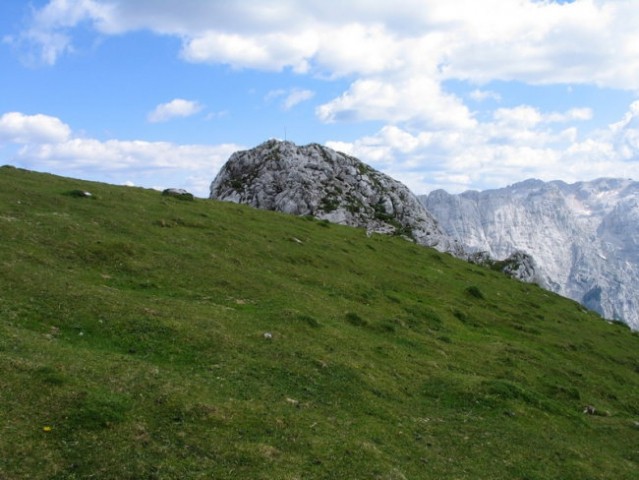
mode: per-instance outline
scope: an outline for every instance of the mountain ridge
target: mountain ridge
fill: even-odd
[[[496,259],[503,259],[517,249],[529,253],[538,265],[540,283],[550,290],[578,301],[609,319],[623,320],[635,329],[639,327],[639,231],[635,225],[639,215],[639,183],[629,179],[601,178],[592,181],[569,184],[560,180],[548,182],[531,179],[502,188],[483,191],[468,191],[454,196],[442,190],[419,197],[427,208],[438,220],[443,230],[472,251],[484,251]]]

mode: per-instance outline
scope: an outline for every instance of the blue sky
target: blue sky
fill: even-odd
[[[453,192],[501,187],[531,177],[572,182],[603,177],[639,177],[639,10],[636,0],[576,0],[568,3],[539,0],[344,0],[338,3],[321,0],[33,0],[3,0],[0,4],[0,163],[86,179],[156,188],[179,187],[207,197],[210,182],[233,151],[253,147],[270,138],[286,138],[299,144],[321,143],[353,155],[400,180],[419,195],[441,187]]]

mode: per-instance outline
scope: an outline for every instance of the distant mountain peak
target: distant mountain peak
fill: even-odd
[[[532,179],[499,189],[453,195],[438,190],[420,198],[444,231],[472,252],[487,252],[491,259],[505,259],[517,251],[524,252],[534,259],[540,284],[551,290],[573,299],[613,320],[622,320],[635,329],[639,329],[639,183],[627,179],[602,178],[591,181],[570,184],[560,181],[544,182]]]

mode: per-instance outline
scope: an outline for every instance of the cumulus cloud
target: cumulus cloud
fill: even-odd
[[[21,157],[37,160],[40,164],[74,169],[87,168],[112,171],[119,170],[123,171],[141,169],[156,169],[185,170],[190,171],[214,167],[220,151],[228,152],[227,146],[215,147],[203,145],[178,145],[168,142],[151,142],[139,140],[133,141],[112,140],[104,141],[82,138],[73,138],[62,142],[25,146],[20,152]]]
[[[622,159],[629,161],[639,162],[639,101],[635,101],[630,105],[629,110],[619,122],[613,124],[609,127],[608,134],[609,141],[614,144],[615,151],[617,151]]]
[[[320,0],[248,0],[241,2],[202,2],[198,0],[166,0],[161,3],[149,0],[53,0],[34,13],[32,23],[25,33],[25,39],[42,48],[43,56],[50,64],[72,46],[70,28],[85,22],[104,35],[144,29],[165,35],[173,35],[183,40],[183,58],[196,62],[224,63],[240,68],[282,69],[288,66],[302,73],[313,67],[334,74],[370,75],[407,69],[415,74],[438,69],[444,77],[480,81],[495,79],[514,80],[536,83],[584,83],[632,89],[639,89],[639,56],[635,34],[639,13],[634,0],[598,1],[585,0],[561,4],[549,1],[475,0],[399,0],[395,2],[347,2],[336,17],[333,7]]]
[[[295,88],[290,91],[283,104],[283,107],[286,111],[303,102],[309,100],[314,97],[315,93],[313,91],[306,89],[301,89]]]
[[[279,98],[283,98],[281,105],[282,109],[289,110],[300,103],[307,101],[314,97],[316,93],[311,90],[299,88],[286,89],[277,89],[269,91],[263,99],[267,102],[271,102]]]
[[[556,124],[589,120],[592,116],[592,110],[588,108],[574,108],[564,112],[542,112],[537,108],[527,105],[523,105],[511,108],[498,108],[492,114],[492,121],[484,122],[480,124],[474,134],[483,135],[487,141],[494,141],[498,139],[503,143],[508,142],[514,144],[524,144],[529,146],[572,141],[576,138],[578,130],[573,126],[559,130],[555,128]]]
[[[346,91],[316,109],[317,117],[324,122],[380,120],[390,123],[419,121],[433,129],[455,125],[472,129],[476,120],[462,101],[442,86],[447,79],[483,83],[495,80],[516,81],[532,84],[566,83],[595,85],[639,91],[639,47],[636,41],[636,26],[639,22],[639,13],[634,0],[583,0],[561,4],[553,1],[513,0],[398,0],[394,2],[344,2],[337,16],[333,5],[321,0],[247,0],[240,2],[204,2],[197,0],[135,0],[51,0],[46,6],[34,10],[32,22],[19,38],[40,49],[43,60],[52,65],[62,54],[73,50],[73,27],[84,23],[103,36],[143,30],[176,37],[182,42],[181,57],[190,62],[228,65],[233,68],[278,71],[290,69],[299,74],[311,74],[328,78],[352,78]],[[477,89],[469,95],[474,100],[498,99],[493,92]],[[297,97],[291,97],[288,108],[294,105]],[[150,118],[163,119],[159,111]]]
[[[380,79],[361,79],[356,81],[339,97],[318,107],[316,113],[323,122],[380,120],[394,122],[420,121],[435,128],[448,127],[468,128],[475,126],[475,121],[468,109],[459,98],[442,90],[440,84],[428,77],[414,77],[407,79],[386,80]]]
[[[83,24],[103,36],[143,30],[180,39],[180,57],[187,62],[229,65],[233,69],[284,70],[341,82],[346,85],[333,99],[323,100],[314,112],[322,123],[378,121],[386,125],[374,134],[349,143],[340,138],[331,144],[383,166],[420,192],[439,185],[458,190],[471,185],[487,187],[499,186],[526,175],[544,178],[549,174],[569,180],[577,175],[614,174],[626,175],[636,171],[639,106],[634,104],[620,121],[584,139],[577,125],[594,117],[590,108],[575,108],[555,113],[527,105],[502,106],[481,116],[468,108],[462,97],[446,89],[447,81],[460,81],[477,87],[465,97],[475,101],[500,100],[499,94],[488,89],[493,81],[517,82],[532,85],[564,84],[589,85],[639,92],[639,46],[636,35],[639,13],[635,0],[580,0],[565,3],[531,0],[416,0],[342,2],[338,16],[333,4],[324,0],[247,0],[240,2],[203,2],[199,0],[53,0],[34,12],[30,25],[20,34],[6,39],[12,45],[32,46],[44,63],[52,64],[75,48],[74,28]],[[68,152],[90,148],[111,153],[115,163],[131,152],[131,158],[147,158],[142,154],[156,145],[96,142],[68,138],[50,145],[29,146],[24,153],[56,158],[55,152],[64,146]],[[151,122],[194,113],[197,104],[180,108],[170,102],[148,115]],[[312,92],[284,90],[274,95],[285,109],[309,99]],[[6,129],[0,138],[20,138]]]
[[[17,35],[8,35],[4,37],[4,42],[9,44],[21,51],[26,62],[34,65],[41,64],[52,65],[56,63],[60,56],[74,51],[71,29],[85,22],[93,24],[98,30],[114,13],[112,4],[95,0],[50,0],[50,2],[40,9],[32,9],[33,15],[30,25]]]
[[[493,115],[494,118],[497,123],[503,126],[512,125],[519,127],[533,127],[542,122],[542,114],[536,108],[526,105],[513,108],[501,108],[496,110]]]
[[[164,122],[175,118],[192,116],[201,111],[203,107],[198,102],[181,99],[175,99],[170,102],[158,105],[155,109],[148,114],[147,118],[149,122],[153,123]]]
[[[546,117],[546,121],[550,122],[554,122],[561,123],[572,121],[584,121],[589,120],[593,118],[593,112],[591,108],[583,107],[579,108],[575,108],[571,109],[564,113],[552,113]]]
[[[182,57],[190,62],[199,63],[216,63],[227,64],[237,68],[251,68],[265,70],[279,71],[286,67],[291,67],[296,73],[303,73],[309,70],[308,58],[314,53],[317,40],[315,33],[302,32],[282,33],[274,32],[269,34],[248,36],[233,33],[217,32],[207,32],[185,41],[182,52]]]
[[[404,48],[412,48],[410,42],[399,39],[380,22],[369,25],[365,25],[358,22],[354,22],[344,25],[321,26],[322,41],[317,44],[312,58],[318,69],[322,70],[332,77],[338,77],[352,74],[365,75],[372,75],[400,70],[407,67]]]
[[[21,166],[60,174],[85,178],[108,179],[117,184],[131,182],[136,185],[151,186],[150,182],[164,181],[164,187],[177,186],[187,189],[199,196],[208,196],[206,186],[232,153],[245,147],[234,144],[206,145],[181,145],[168,142],[150,142],[141,140],[125,141],[115,139],[106,141],[74,135],[70,127],[58,118],[40,114],[27,115],[17,112],[0,115],[0,146],[3,142],[16,144],[17,150],[10,162]]]
[[[287,91],[288,90],[284,89],[281,88],[279,89],[270,90],[264,97],[265,102],[270,102],[276,99],[285,95],[286,95]]]
[[[570,119],[585,120],[592,114],[586,109],[573,109],[562,112],[542,112],[532,107],[524,106],[496,111],[492,119],[478,123],[473,129],[465,130],[413,131],[395,126],[386,126],[373,135],[366,136],[351,142],[337,141],[327,142],[328,146],[358,157],[401,180],[417,193],[426,193],[438,188],[444,188],[452,192],[460,192],[472,188],[481,189],[501,187],[526,178],[573,181],[609,175],[639,178],[639,101],[633,103],[621,120],[582,138],[575,126],[558,132],[551,129],[552,124]]]
[[[9,112],[0,116],[0,143],[5,142],[24,144],[40,144],[50,142],[61,142],[67,140],[71,133],[70,127],[57,118],[40,114],[32,115],[28,115],[18,112]]]
[[[64,175],[86,178],[106,179],[116,184],[124,184],[128,182],[137,185],[149,187],[159,186],[163,188],[174,187],[185,188],[197,196],[204,197],[208,196],[207,186],[224,163],[232,153],[245,147],[234,144],[208,145],[180,145],[168,142],[129,141],[115,140],[102,141],[94,139],[72,138],[58,143],[24,145],[12,160],[22,166]]]
[[[501,95],[495,91],[485,90],[476,89],[469,93],[469,97],[473,100],[477,102],[482,102],[488,100],[501,101]]]

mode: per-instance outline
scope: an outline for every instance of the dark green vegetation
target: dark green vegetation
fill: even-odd
[[[639,337],[622,325],[608,323],[569,300],[395,237],[367,236],[361,230],[206,200],[186,202],[152,191],[84,182],[2,167],[0,179],[0,479],[175,479],[198,478],[303,479],[637,479],[639,464]],[[92,192],[91,198],[68,194],[76,190]],[[591,404],[595,414],[582,413]]]

